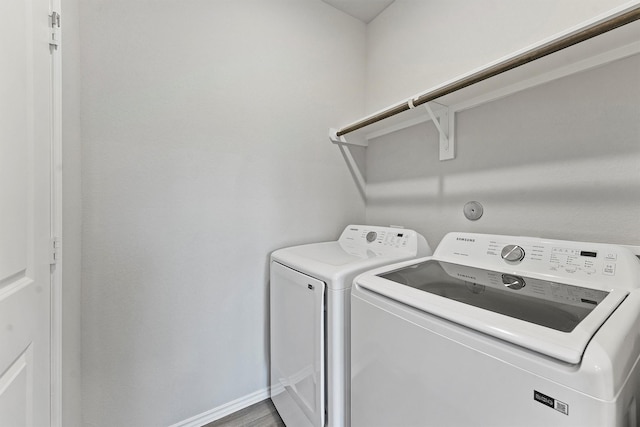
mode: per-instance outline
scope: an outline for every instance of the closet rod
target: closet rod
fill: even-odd
[[[375,115],[354,123],[338,130],[336,134],[339,137],[355,131],[372,124],[408,110],[487,79],[561,50],[640,19],[640,4],[632,9],[609,19],[586,27],[575,33],[569,34],[541,46],[537,47],[511,58],[432,91],[413,98],[413,105],[408,101],[393,106]]]

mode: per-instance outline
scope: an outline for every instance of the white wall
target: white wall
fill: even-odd
[[[61,0],[61,12],[63,17],[62,76],[63,92],[62,96],[63,186],[63,219],[62,242],[63,257],[62,264],[62,306],[63,311],[62,326],[63,330],[62,343],[62,426],[77,427],[81,425],[81,221],[81,166],[80,79],[79,24],[79,9],[78,0]]]
[[[432,245],[437,245],[447,231],[466,231],[539,236],[543,237],[640,245],[640,57],[634,57],[571,76],[459,113],[456,122],[456,160],[441,162],[437,160],[438,141],[433,123],[423,124],[373,140],[367,151],[367,222],[372,223],[399,222],[423,232]],[[372,111],[415,94],[560,31],[617,5],[612,1],[519,2],[499,1],[483,2],[482,6],[458,2],[428,2],[398,0],[368,27],[368,110]],[[485,207],[484,215],[477,223],[465,220],[462,210],[464,202],[479,200]]]
[[[299,243],[335,239],[347,223],[364,221],[364,205],[338,149],[328,142],[327,129],[339,122],[360,117],[364,112],[365,25],[317,0],[164,0],[85,0],[81,8],[83,161],[83,267],[82,319],[83,419],[86,426],[160,426],[177,422],[268,387],[268,255],[274,249]]]

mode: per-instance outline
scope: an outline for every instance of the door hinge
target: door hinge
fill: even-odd
[[[54,237],[50,239],[50,254],[49,259],[50,265],[55,265],[60,255],[59,250],[61,246],[61,243],[59,238],[58,237]]]
[[[57,49],[60,44],[61,15],[54,10],[50,16],[49,14],[50,35],[49,44],[51,49]]]

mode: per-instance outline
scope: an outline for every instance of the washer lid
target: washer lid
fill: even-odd
[[[580,363],[587,345],[595,333],[629,293],[624,290],[605,291],[450,263],[432,259],[388,272],[362,276],[356,280],[359,286],[389,298],[437,316],[572,364]]]
[[[328,242],[323,244],[314,244],[295,247],[289,249],[290,253],[309,260],[338,267],[354,263],[358,263],[365,259],[375,257],[375,254],[366,252],[360,253],[354,251],[350,252],[346,251],[344,247],[338,242]]]

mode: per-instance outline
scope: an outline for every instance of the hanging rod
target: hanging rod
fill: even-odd
[[[456,81],[427,93],[418,96],[412,99],[393,106],[374,115],[340,129],[335,133],[339,137],[355,131],[418,106],[429,102],[505,72],[546,56],[566,48],[640,19],[640,4],[627,11],[606,20],[589,25],[574,33],[568,34],[545,44],[527,51]]]

